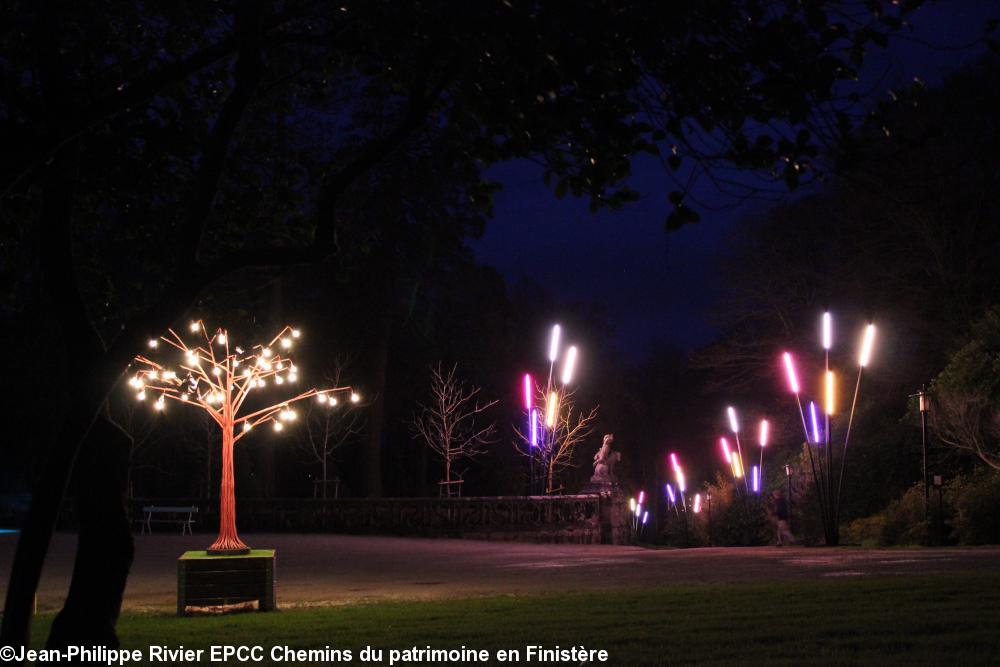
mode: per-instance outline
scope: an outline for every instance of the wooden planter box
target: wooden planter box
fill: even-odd
[[[185,552],[178,560],[177,615],[185,615],[187,606],[219,606],[258,601],[260,611],[269,611],[275,609],[274,577],[275,563],[275,550],[254,550],[247,555],[231,556],[209,555],[204,550]]]

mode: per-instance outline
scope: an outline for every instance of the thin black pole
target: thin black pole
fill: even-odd
[[[790,469],[786,465],[786,472],[788,495],[788,519],[789,531],[792,532],[792,502],[793,504],[792,495],[792,477]]]
[[[713,529],[712,514],[711,495],[707,495],[708,525],[708,537],[709,547],[713,546]]]
[[[800,397],[796,394],[797,403],[806,439],[805,443],[815,484],[817,491],[817,499],[820,505],[820,514],[823,521],[825,536],[829,542],[830,537],[827,530],[828,522],[826,518],[827,510],[827,506],[824,499],[823,485],[817,472],[810,444],[810,441]]]
[[[826,446],[826,477],[827,491],[830,508],[828,512],[830,513],[831,531],[835,544],[839,542],[839,489],[835,500],[833,494],[833,465],[832,450],[831,417],[828,410],[824,410],[825,416],[824,422]],[[825,370],[827,374],[824,379],[829,376],[830,371],[829,356],[829,348],[825,349]],[[832,396],[827,399],[832,402]],[[836,506],[836,511],[832,508]]]
[[[825,434],[827,467],[826,478],[828,493],[828,498],[830,502],[828,510],[829,516],[831,541],[831,545],[836,546],[839,541],[838,529],[839,517],[834,509],[834,503],[839,504],[839,491],[836,501],[833,497],[833,487],[832,480],[833,476],[832,465],[832,450],[829,415],[827,415],[826,422],[827,429]]]
[[[864,366],[859,366],[858,374],[850,411],[848,424],[846,430],[839,476],[837,488],[837,502],[835,516],[837,521],[839,521],[840,501],[847,451],[857,402],[862,381],[863,372]]]

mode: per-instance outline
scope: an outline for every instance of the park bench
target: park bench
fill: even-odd
[[[152,523],[163,523],[180,524],[182,528],[182,534],[192,534],[192,528],[194,521],[194,514],[200,510],[195,506],[144,506],[142,510],[144,515],[142,520],[140,534],[152,533]]]

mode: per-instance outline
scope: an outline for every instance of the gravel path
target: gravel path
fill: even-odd
[[[891,550],[798,548],[707,548],[684,550],[651,550],[638,547],[532,544],[337,535],[253,534],[241,536],[251,546],[278,549],[278,601],[283,606],[333,604],[392,599],[423,599],[534,592],[647,587],[673,582],[723,582],[957,572],[1000,572],[1000,548],[954,549],[895,549]],[[125,608],[173,610],[176,592],[176,558],[187,549],[202,549],[211,541],[208,535],[183,536],[136,536],[136,557],[126,593]],[[76,538],[70,534],[57,534],[43,574],[38,601],[39,610],[57,609],[67,590]],[[0,535],[0,595],[4,595],[17,535]]]

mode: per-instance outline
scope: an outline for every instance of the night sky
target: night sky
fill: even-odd
[[[615,328],[617,344],[624,357],[638,362],[654,343],[669,343],[689,350],[712,341],[716,331],[706,312],[719,285],[715,278],[719,261],[725,256],[726,240],[735,223],[743,216],[765,209],[774,202],[761,200],[733,201],[706,184],[697,186],[696,196],[715,210],[700,210],[702,222],[668,234],[662,225],[670,208],[665,196],[671,188],[658,161],[648,156],[635,159],[630,184],[643,194],[642,199],[617,212],[589,213],[587,201],[571,198],[557,199],[543,183],[541,168],[524,160],[497,165],[488,174],[504,186],[496,198],[494,217],[482,239],[473,243],[478,260],[497,268],[512,285],[526,277],[544,286],[557,302],[591,302],[596,304]],[[893,38],[888,49],[874,52],[863,75],[874,80],[889,70],[884,88],[910,81],[916,75],[932,86],[950,71],[986,52],[982,39],[986,20],[1000,14],[996,2],[958,0],[927,5],[915,14],[912,33]]]

